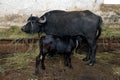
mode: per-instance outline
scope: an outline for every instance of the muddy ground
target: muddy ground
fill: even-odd
[[[33,38],[25,38],[15,39],[11,39],[7,38],[9,39],[0,39],[0,53],[11,53],[12,54],[16,52],[23,52],[23,53],[30,49],[35,50],[38,46],[38,40],[40,39],[36,38],[35,39]],[[120,50],[120,38],[116,38],[112,37],[113,38],[102,38],[98,39],[97,43],[98,45],[98,49],[97,50],[101,52],[106,51],[113,51]],[[87,47],[86,42],[83,42],[81,47],[80,50],[82,50],[86,49],[87,51]]]
[[[97,59],[96,63],[93,67],[89,66],[88,67],[88,62],[83,62],[82,59],[83,58],[85,57],[85,54],[74,54],[72,57],[72,61],[73,69],[70,69],[64,66],[63,62],[63,58],[58,55],[51,58],[49,57],[46,58],[45,62],[46,66],[46,70],[41,70],[40,68],[40,73],[37,75],[34,74],[35,62],[35,55],[34,57],[23,57],[23,59],[22,62],[26,62],[27,59],[27,63],[22,63],[20,65],[16,65],[22,60],[15,59],[14,58],[10,65],[6,63],[10,62],[6,60],[11,60],[6,58],[12,57],[16,57],[16,55],[10,54],[5,54],[7,55],[1,53],[0,58],[0,76],[0,80],[120,80],[120,51],[115,51],[117,52],[109,52],[97,53]],[[21,58],[21,55],[25,54],[23,53],[19,54],[18,53],[19,57],[17,58]],[[18,60],[18,63],[14,63],[14,60]],[[27,53],[29,56],[33,56],[33,54],[31,54],[31,55]]]

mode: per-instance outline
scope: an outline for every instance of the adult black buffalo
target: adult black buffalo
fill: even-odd
[[[48,12],[41,16],[40,18],[35,16],[30,16],[28,19],[28,20],[27,24],[22,27],[22,31],[26,32],[27,33],[37,33],[44,32],[48,35],[51,35],[62,36],[60,37],[65,36],[74,36],[78,37],[78,41],[80,45],[81,40],[80,42],[79,40],[79,36],[80,36],[84,37],[87,41],[89,47],[89,51],[87,55],[87,56],[82,60],[87,61],[90,59],[90,61],[89,65],[94,65],[95,60],[96,50],[97,46],[96,41],[99,37],[101,34],[101,30],[102,18],[99,16],[95,14],[88,10],[82,11],[75,11],[67,12],[59,10],[55,10]],[[97,33],[98,31],[98,35]]]

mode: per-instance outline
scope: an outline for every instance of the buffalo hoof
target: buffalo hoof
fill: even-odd
[[[95,61],[90,61],[89,66],[94,66]]]
[[[89,63],[89,66],[94,66],[94,64],[93,63]]]
[[[90,59],[86,58],[83,58],[83,61],[88,61]]]

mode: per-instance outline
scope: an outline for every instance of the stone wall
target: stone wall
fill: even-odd
[[[113,5],[107,4],[109,5],[105,4],[107,5],[101,5],[100,10],[102,11],[102,15],[101,16],[103,17],[104,21],[104,23],[109,24],[120,23],[120,5]]]
[[[35,15],[40,16],[46,12],[52,10],[60,10],[71,11],[90,10],[96,14],[100,15],[101,17],[102,15],[103,21],[105,24],[109,24],[109,26],[112,25],[111,27],[115,26],[120,27],[120,5],[112,5],[108,4],[107,6],[107,4],[105,5],[103,4],[103,0],[6,0],[8,1],[4,0],[0,0],[0,28],[9,28],[11,26],[16,25],[21,27],[24,23],[25,24],[27,19],[30,15],[31,14]]]
[[[100,5],[103,1],[104,0],[6,0],[8,1],[4,0],[0,0],[0,28],[8,28],[13,25],[22,26],[26,21],[30,14],[31,14],[35,15],[40,16],[46,12],[52,10],[62,10],[69,11],[80,10],[78,11],[83,10],[90,10],[94,12],[99,13]]]
[[[75,9],[79,10],[83,10],[85,9],[94,10],[92,11],[98,10],[100,5],[103,1],[104,0],[6,0],[8,1],[4,0],[0,0],[0,15],[16,14],[28,14],[28,15],[32,13],[34,14],[38,14],[46,12],[46,11],[59,9],[60,10],[77,10]]]

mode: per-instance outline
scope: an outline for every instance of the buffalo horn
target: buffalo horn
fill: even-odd
[[[40,23],[45,23],[46,21],[46,17],[44,15],[42,19],[41,17],[39,20]]]

